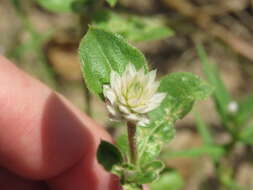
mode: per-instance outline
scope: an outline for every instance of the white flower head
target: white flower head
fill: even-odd
[[[147,116],[147,113],[154,109],[158,107],[166,96],[166,93],[156,93],[160,83],[155,81],[156,71],[154,70],[145,74],[144,68],[137,71],[133,64],[128,64],[125,70],[121,76],[116,72],[112,71],[110,75],[110,85],[103,85],[103,93],[107,101],[107,108],[110,114],[111,119],[119,121],[125,120],[137,123],[137,125],[145,125],[149,123],[149,120]]]

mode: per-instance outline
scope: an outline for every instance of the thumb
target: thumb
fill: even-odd
[[[117,190],[117,181],[98,164],[96,160],[96,150],[101,139],[111,141],[110,137],[98,124],[75,108],[65,99],[57,93],[53,92],[43,84],[27,75],[18,69],[6,59],[0,56],[0,131],[0,166],[4,167],[21,176],[31,179],[49,179],[50,186],[56,189],[66,190],[70,189],[109,190],[113,186]]]

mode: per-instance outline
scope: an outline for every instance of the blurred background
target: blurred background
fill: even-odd
[[[253,86],[253,0],[247,0],[119,0],[116,6],[112,8],[104,2],[100,3],[99,7],[92,5],[91,0],[86,0],[86,6],[79,6],[82,1],[64,0],[63,4],[48,0],[0,0],[0,54],[9,58],[19,67],[48,85],[65,96],[75,105],[82,110],[89,113],[93,118],[108,129],[112,135],[117,136],[118,130],[116,126],[108,120],[104,103],[97,97],[88,93],[82,79],[79,63],[78,50],[79,43],[89,24],[93,24],[121,34],[146,55],[151,68],[157,68],[159,76],[176,71],[192,72],[208,80],[203,71],[203,66],[197,53],[196,46],[201,43],[205,49],[210,64],[216,66],[220,77],[219,82],[223,84],[231,100],[228,104],[231,114],[238,111],[239,102],[247,97],[251,97]],[[243,135],[243,140],[231,140],[231,131],[226,128],[218,108],[216,100],[218,95],[196,105],[194,111],[199,113],[196,120],[196,114],[190,114],[176,125],[176,136],[164,150],[162,159],[166,160],[167,167],[177,173],[166,180],[171,180],[171,190],[195,190],[238,189],[253,190],[253,154],[252,150],[253,138],[252,120],[253,116],[253,98],[246,98],[246,108],[247,122],[237,123],[248,129]],[[205,144],[201,130],[203,123],[211,133],[216,145],[222,147],[232,144],[233,148],[214,161],[210,155],[215,149],[197,149]],[[71,2],[71,11],[69,6]],[[208,70],[212,73],[216,72]]]

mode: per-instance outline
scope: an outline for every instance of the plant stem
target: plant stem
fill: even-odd
[[[135,124],[131,122],[127,122],[128,136],[129,146],[130,156],[130,160],[132,164],[136,164],[137,158],[137,150],[136,133],[136,128]]]

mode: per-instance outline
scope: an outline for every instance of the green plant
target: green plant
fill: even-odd
[[[200,100],[208,96],[211,92],[212,88],[198,77],[190,73],[178,72],[162,77],[159,82],[155,81],[156,71],[150,71],[145,58],[141,52],[127,43],[123,37],[117,34],[106,31],[95,26],[92,26],[80,43],[79,53],[81,62],[81,67],[86,84],[89,90],[101,98],[106,104],[111,117],[113,119],[121,122],[127,126],[127,135],[123,134],[117,141],[116,146],[102,140],[98,149],[97,156],[99,163],[103,165],[106,170],[115,174],[119,177],[124,190],[135,190],[142,189],[142,184],[150,183],[158,179],[160,172],[164,169],[164,165],[161,161],[157,159],[163,145],[170,142],[174,135],[174,130],[173,126],[176,121],[184,117],[191,109],[196,100]]]
[[[134,42],[138,42],[162,39],[169,37],[173,35],[173,31],[166,25],[163,18],[141,17],[131,14],[127,14],[117,13],[104,6],[104,1],[112,7],[116,6],[117,0],[33,0],[36,2],[42,7],[48,11],[55,13],[72,13],[77,15],[79,19],[80,26],[78,27],[80,35],[80,39],[87,31],[88,25],[91,24],[106,30],[115,32],[120,34],[127,39]],[[85,86],[84,88],[85,92],[86,108],[86,112],[88,115],[92,115],[91,96],[89,92]],[[19,0],[12,0],[17,1]]]
[[[169,143],[174,135],[174,130],[173,126],[176,121],[184,117],[191,109],[195,101],[203,99],[210,94],[211,90],[210,86],[191,73],[174,73],[164,77],[158,82],[154,81],[156,73],[155,71],[150,71],[145,58],[140,51],[128,44],[126,40],[136,43],[141,42],[167,38],[175,34],[167,25],[163,18],[154,16],[150,17],[143,17],[127,13],[113,11],[115,9],[105,8],[103,0],[35,0],[35,2],[48,11],[56,13],[74,13],[79,17],[80,23],[77,29],[80,30],[80,38],[87,32],[81,43],[79,51],[82,64],[82,69],[87,87],[94,93],[104,100],[113,119],[127,125],[127,136],[125,133],[117,139],[116,146],[102,140],[97,153],[98,160],[104,167],[107,170],[119,176],[122,185],[124,190],[129,190],[142,189],[142,184],[154,182],[151,186],[152,190],[157,190],[174,186],[174,189],[179,189],[182,185],[182,180],[177,172],[164,172],[164,163],[157,159],[164,144]],[[48,66],[44,55],[42,49],[43,44],[50,39],[50,35],[45,36],[36,31],[36,30],[26,15],[19,0],[12,0],[13,3],[23,23],[24,28],[29,32],[31,39],[27,44],[23,44],[15,50],[16,55],[20,56],[27,49],[35,52],[42,61],[42,65],[46,68],[47,74],[52,75],[52,72]],[[121,80],[127,80],[128,92],[123,92],[125,89],[117,88],[114,83]],[[91,113],[90,94],[86,90],[87,113]],[[116,5],[117,0],[107,0],[106,2],[112,7]],[[123,101],[118,101],[122,95],[128,102],[126,105]],[[158,180],[161,171],[163,171],[162,179]],[[88,32],[87,30],[90,23],[92,26]],[[122,90],[120,95],[114,92]],[[136,101],[141,104],[136,108]],[[143,98],[140,103],[138,98]],[[131,73],[133,77],[129,80]],[[164,182],[170,180],[169,184]],[[113,98],[119,99],[116,102]]]
[[[100,28],[120,34],[128,40],[134,42],[138,42],[162,39],[172,36],[174,34],[173,30],[168,27],[165,21],[164,17],[158,16],[160,17],[155,16],[143,17],[132,14],[131,13],[117,12],[113,9],[106,8],[104,5],[104,0],[35,0],[40,6],[51,12],[60,13],[74,13],[80,15],[80,22],[82,30],[82,35],[86,32],[87,26],[90,24],[94,25]],[[111,7],[116,7],[117,0],[105,0]]]
[[[206,53],[203,47],[200,44],[197,48],[198,54],[201,60],[202,67],[205,74],[209,82],[215,86],[215,90],[212,97],[213,101],[216,106],[216,110],[220,117],[221,123],[225,130],[230,136],[231,138],[230,142],[223,144],[218,144],[213,140],[214,136],[210,133],[209,128],[200,117],[197,117],[197,123],[199,131],[203,130],[202,135],[203,138],[206,142],[206,144],[212,144],[223,149],[223,154],[222,154],[214,160],[216,166],[216,170],[217,176],[222,185],[226,188],[238,190],[245,189],[239,186],[234,179],[236,169],[233,165],[227,166],[222,165],[222,158],[231,156],[231,153],[235,150],[237,144],[250,145],[253,143],[252,138],[253,124],[250,123],[253,112],[253,99],[252,95],[241,100],[235,100],[229,93],[219,75],[218,70],[215,66],[209,63]]]
[[[223,129],[230,137],[230,141],[223,144],[215,142],[216,134],[211,131],[211,127],[202,119],[199,113],[195,112],[195,115],[197,130],[203,140],[203,145],[200,147],[178,151],[167,151],[163,156],[164,158],[181,157],[191,157],[193,158],[205,155],[209,156],[212,160],[215,170],[215,174],[223,189],[240,190],[244,189],[235,181],[236,167],[232,163],[227,161],[232,159],[231,158],[233,152],[238,144],[242,145],[245,147],[253,144],[253,138],[252,140],[253,130],[252,116],[253,112],[253,96],[251,95],[240,100],[235,100],[230,94],[220,76],[217,67],[209,62],[207,55],[203,47],[200,44],[197,48],[197,52],[202,64],[203,71],[211,85],[215,88],[212,95],[212,99],[215,105],[216,111],[220,117],[221,125]],[[223,164],[225,159],[227,164]]]

